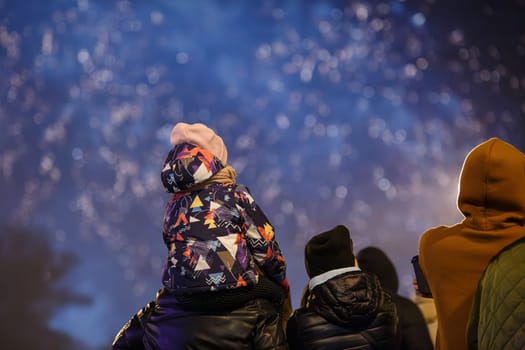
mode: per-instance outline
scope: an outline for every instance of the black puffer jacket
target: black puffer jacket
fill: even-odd
[[[323,349],[386,349],[390,350],[399,348],[398,327],[398,320],[395,306],[392,302],[390,296],[381,287],[377,277],[360,271],[352,271],[337,276],[317,286],[312,290],[305,306],[295,311],[287,325],[287,336],[290,349],[314,349],[318,350]]]

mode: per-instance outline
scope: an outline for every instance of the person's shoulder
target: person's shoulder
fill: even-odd
[[[506,246],[495,256],[503,254],[507,251],[511,250],[516,251],[523,251],[525,248],[525,236],[519,238]],[[520,254],[520,256],[523,256],[523,254]]]
[[[425,236],[433,235],[447,232],[450,228],[451,226],[444,225],[440,225],[438,226],[430,227],[423,232],[422,237]]]
[[[423,232],[419,239],[419,243],[420,247],[424,247],[426,245],[431,244],[436,241],[441,239],[455,232],[455,227],[459,224],[456,224],[451,226],[443,225],[433,227],[429,228]]]
[[[494,256],[490,260],[487,266],[487,270],[500,269],[503,267],[505,269],[510,269],[518,264],[522,264],[525,260],[525,237],[521,237],[503,248]]]

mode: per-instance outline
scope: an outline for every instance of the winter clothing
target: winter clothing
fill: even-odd
[[[457,350],[467,349],[466,328],[474,294],[480,277],[492,257],[508,244],[525,235],[525,155],[509,144],[497,138],[493,138],[475,147],[467,156],[463,165],[459,185],[458,208],[465,217],[463,221],[453,226],[442,226],[430,229],[423,233],[419,243],[419,259],[422,270],[425,275],[434,298],[439,321],[437,335],[436,349]]]
[[[155,307],[155,302],[152,301],[136,313],[120,330],[115,337],[112,346],[112,350],[145,350],[146,348],[143,342],[144,328],[151,314]]]
[[[122,329],[114,340],[113,349],[175,350],[180,349],[287,349],[283,324],[289,315],[283,313],[283,305],[290,306],[288,281],[286,277],[286,266],[272,226],[245,186],[236,183],[234,168],[225,164],[227,152],[222,140],[205,125],[178,123],[172,131],[171,142],[175,144],[168,154],[161,172],[161,181],[167,192],[174,193],[165,208],[163,223],[163,238],[168,250],[167,258],[162,277],[164,288],[158,294],[155,300],[139,311]]]
[[[326,349],[334,350],[341,349],[398,349],[397,320],[396,309],[390,297],[381,287],[377,277],[357,270],[348,272],[338,275],[314,288],[307,299],[305,307],[301,307],[293,313],[288,323],[286,332],[289,346],[291,350]]]
[[[183,143],[188,143],[204,149],[210,152],[220,160],[225,166],[227,163],[227,149],[221,137],[217,135],[214,131],[205,125],[200,123],[190,124],[180,122],[175,125],[172,130],[170,136],[170,143],[174,146]]]
[[[411,300],[397,294],[399,284],[397,272],[394,265],[387,255],[381,249],[374,247],[368,247],[363,249],[357,254],[358,264],[363,271],[376,275],[378,277],[382,287],[390,294],[396,307],[399,320],[399,326],[401,337],[401,349],[412,350],[434,349],[430,336],[425,320],[418,306]]]
[[[312,238],[305,247],[305,266],[307,274],[311,278],[331,270],[350,266],[354,266],[353,244],[348,229],[344,226],[340,225],[335,227],[331,230],[320,234]]]
[[[227,349],[231,350],[244,349],[249,350],[253,349],[272,350],[277,349],[284,350],[288,349],[281,323],[281,318],[277,305],[264,298],[256,298],[248,301],[238,308],[231,310],[221,310],[217,305],[215,310],[200,311],[188,310],[180,306],[178,298],[169,293],[164,289],[158,293],[156,299],[138,312],[123,328],[116,337],[113,346],[113,350],[152,350],[161,349],[172,350],[195,349]]]
[[[389,295],[381,287],[377,277],[363,272],[354,264],[352,245],[348,229],[343,226],[338,226],[331,230],[313,237],[307,244],[305,250],[305,265],[311,278],[299,309],[294,312],[287,325],[287,338],[291,350],[302,349],[397,349],[398,343],[397,326],[398,322],[395,307]],[[344,257],[345,253],[341,248],[347,249],[346,253],[351,259]],[[331,252],[336,258],[329,257]]]
[[[255,202],[246,187],[225,176],[224,183],[215,183],[213,176],[225,169],[219,160],[203,149],[186,143],[175,145],[167,157],[161,177],[166,190],[175,193],[166,206],[163,229],[164,241],[169,251],[163,276],[163,284],[175,295],[191,294],[207,291],[224,290],[257,284],[258,276],[256,264],[266,276],[281,285],[288,294],[288,283],[286,276],[285,262],[278,243],[275,239],[273,228],[264,214]],[[194,192],[192,188],[209,180],[214,182]]]
[[[480,279],[470,315],[467,340],[470,350],[478,349],[482,350],[525,349],[525,273],[525,238],[521,238],[505,248],[493,258]]]

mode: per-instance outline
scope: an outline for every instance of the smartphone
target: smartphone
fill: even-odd
[[[431,292],[424,274],[420,267],[418,255],[412,257],[411,262],[412,263],[415,274],[416,279],[418,286],[419,294],[424,297],[430,298],[432,297],[432,293]]]

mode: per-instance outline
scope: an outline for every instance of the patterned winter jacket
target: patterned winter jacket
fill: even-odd
[[[281,285],[288,294],[285,263],[278,243],[274,236],[274,229],[245,186],[233,183],[215,183],[213,176],[225,167],[220,160],[206,150],[184,142],[174,146],[168,155],[160,177],[167,192],[175,193],[166,205],[163,223],[163,239],[169,250],[162,280],[165,287],[176,295],[192,294],[198,292],[224,290],[257,284],[258,272],[256,266],[268,277]]]
[[[472,350],[477,349],[484,350],[525,349],[525,238],[521,238],[505,248],[491,260],[480,280],[473,304],[470,316],[467,336],[468,348]]]

